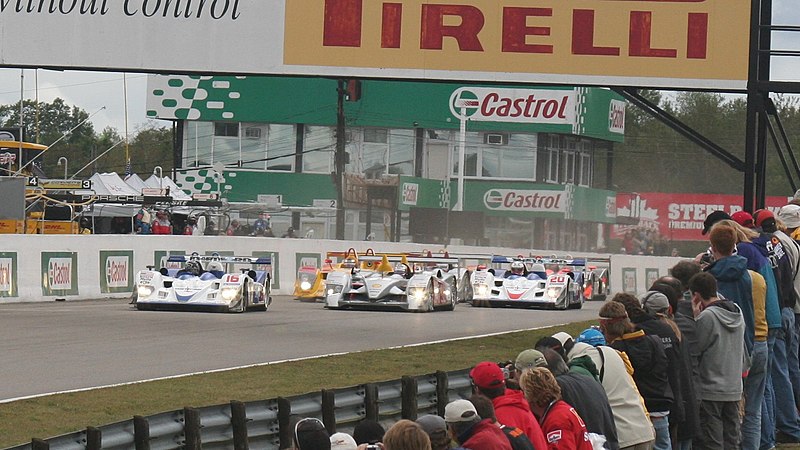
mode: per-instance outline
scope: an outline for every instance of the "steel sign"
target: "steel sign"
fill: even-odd
[[[0,65],[16,66],[124,70],[128,71],[295,75],[321,75],[505,82],[651,86],[656,87],[744,89],[747,72],[749,24],[750,0],[576,0],[568,2],[553,0],[407,0],[375,1],[351,0],[43,0],[1,0],[0,9]]]

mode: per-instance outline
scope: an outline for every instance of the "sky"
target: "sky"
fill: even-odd
[[[146,74],[136,73],[127,74],[107,72],[61,71],[24,69],[24,86],[21,86],[20,69],[0,68],[0,105],[13,104],[19,101],[21,95],[26,99],[35,99],[38,85],[38,97],[40,101],[50,102],[57,97],[64,99],[67,104],[80,107],[92,116],[90,120],[98,133],[108,126],[115,127],[120,134],[124,134],[126,128],[125,111],[125,84],[127,84],[127,128],[130,134],[143,127],[154,126],[170,126],[167,121],[146,119]],[[773,58],[772,79],[778,81],[800,81],[800,57]],[[773,0],[774,24],[800,26],[800,8],[796,8],[796,0]],[[791,50],[800,51],[800,32],[774,32],[772,49]]]

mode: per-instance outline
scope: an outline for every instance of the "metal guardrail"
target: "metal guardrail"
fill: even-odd
[[[363,419],[377,420],[387,428],[400,419],[414,419],[425,414],[443,414],[445,405],[454,399],[467,398],[472,394],[468,369],[452,372],[443,372],[413,377],[405,376],[401,379],[330,390],[325,390],[288,398],[279,398],[249,402],[232,401],[228,404],[178,410],[145,417],[135,416],[129,420],[75,432],[47,439],[32,439],[31,443],[5,449],[10,450],[166,450],[176,449],[197,450],[213,450],[282,449],[291,447],[290,416],[295,415],[320,418],[330,433],[339,432],[352,433],[355,424]]]

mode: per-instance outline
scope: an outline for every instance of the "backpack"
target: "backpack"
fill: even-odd
[[[530,440],[520,428],[503,425],[499,425],[508,440],[513,450],[546,450],[544,449],[535,449],[535,448]]]

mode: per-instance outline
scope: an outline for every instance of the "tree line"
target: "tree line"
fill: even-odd
[[[613,148],[613,190],[625,192],[642,192],[741,193],[745,176],[637,107],[629,103],[626,114],[625,142]],[[641,91],[645,97],[743,161],[745,156],[746,97],[700,92],[683,92]],[[797,98],[790,96],[772,96],[795,153],[800,147],[800,112]],[[766,195],[792,196],[791,186],[770,138],[768,136]],[[792,166],[787,154],[788,165]]]
[[[124,137],[116,128],[107,127],[98,132],[90,120],[76,126],[88,118],[89,114],[80,107],[68,105],[63,99],[57,98],[50,102],[37,102],[25,99],[22,103],[22,113],[26,141],[49,145],[55,144],[40,157],[42,169],[48,177],[62,178],[64,168],[58,166],[58,159],[65,156],[68,161],[68,175],[72,176],[76,171],[89,164],[76,178],[88,178],[95,172],[115,172],[123,174],[126,168],[126,146],[130,157],[133,173],[139,173],[145,180],[152,173],[155,166],[161,166],[165,175],[173,169],[173,139],[171,127],[146,126],[130,133],[128,142],[124,142]],[[15,128],[19,127],[20,102],[10,105],[0,105],[0,128]],[[115,147],[91,164],[89,163],[113,146]]]

